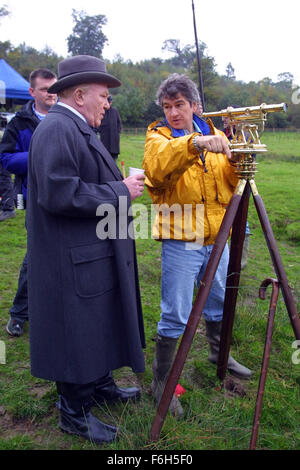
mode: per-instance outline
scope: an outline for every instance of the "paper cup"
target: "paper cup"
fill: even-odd
[[[129,167],[129,176],[132,176],[136,174],[144,174],[144,170],[142,169],[131,167]]]

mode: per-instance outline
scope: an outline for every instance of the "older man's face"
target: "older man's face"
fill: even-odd
[[[86,119],[89,125],[97,129],[100,125],[106,110],[110,107],[107,99],[109,95],[108,87],[104,84],[95,84],[97,83],[86,86],[86,90],[84,94],[83,100],[83,104],[81,112]]]

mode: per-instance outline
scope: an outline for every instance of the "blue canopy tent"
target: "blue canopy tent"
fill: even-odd
[[[3,59],[0,59],[0,105],[6,105],[8,100],[13,100],[13,102],[21,104],[33,98],[31,96],[28,90],[30,86],[29,82],[26,80],[16,71]]]

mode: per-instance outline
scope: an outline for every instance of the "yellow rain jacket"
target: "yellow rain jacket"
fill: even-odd
[[[143,165],[146,176],[145,184],[156,209],[156,213],[152,236],[156,239],[177,239],[187,241],[195,241],[206,245],[213,244],[219,231],[224,214],[239,179],[225,154],[216,154],[204,151],[203,155],[205,159],[204,165],[192,142],[193,136],[199,133],[194,133],[180,137],[174,138],[171,129],[164,125],[158,120],[148,126],[146,137]],[[216,129],[208,119],[208,124],[212,134],[224,134]]]

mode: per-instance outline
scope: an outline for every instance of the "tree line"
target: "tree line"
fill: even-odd
[[[166,39],[162,45],[162,50],[168,50],[172,56],[164,61],[160,56],[134,63],[119,56],[112,61],[107,60],[103,55],[103,50],[108,39],[103,33],[102,28],[107,22],[105,15],[88,16],[84,11],[73,10],[72,16],[74,25],[72,33],[67,38],[69,55],[87,54],[102,58],[106,61],[108,72],[119,78],[123,84],[121,88],[112,90],[113,105],[117,107],[120,113],[124,127],[145,127],[154,120],[162,117],[162,110],[156,103],[156,91],[161,81],[174,72],[186,74],[197,83],[198,77],[196,50],[195,45],[187,44],[182,46],[179,39]],[[264,78],[257,82],[251,81],[247,83],[236,79],[233,65],[229,62],[224,76],[217,73],[215,59],[207,54],[207,45],[200,41],[199,45],[206,107],[206,111],[214,111],[223,109],[229,106],[256,106],[264,102],[268,104],[286,102],[288,106],[288,113],[272,113],[268,115],[267,127],[274,128],[300,128],[300,107],[291,101],[293,93],[293,75],[288,72],[283,72],[278,75],[276,83],[269,78]],[[56,72],[58,62],[64,58],[59,56],[51,49],[47,47],[40,51],[24,43],[15,47],[9,40],[0,43],[0,57],[4,59],[27,80],[30,73],[33,69],[44,67]],[[0,22],[10,13],[5,4],[0,9]]]

